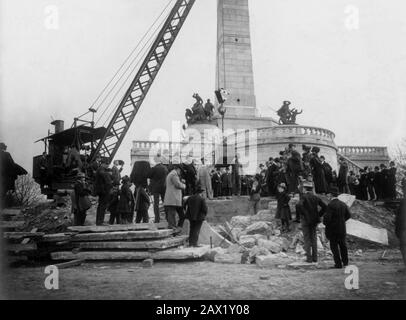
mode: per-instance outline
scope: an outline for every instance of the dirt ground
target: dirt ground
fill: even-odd
[[[140,263],[121,262],[91,263],[60,270],[59,290],[48,291],[43,284],[47,276],[44,272],[45,266],[35,266],[10,268],[7,273],[5,291],[10,299],[120,299],[151,300],[155,299],[170,300],[188,300],[207,299],[212,300],[241,299],[265,300],[280,299],[406,299],[406,274],[398,271],[404,269],[400,254],[396,249],[385,254],[385,260],[381,260],[382,251],[377,250],[365,252],[362,257],[352,257],[351,263],[359,268],[359,290],[347,290],[344,285],[347,274],[342,270],[324,268],[313,270],[294,270],[274,268],[262,269],[254,265],[224,265],[205,261],[177,263],[171,262],[156,262],[151,269],[142,268]],[[333,264],[329,260],[325,266]],[[266,280],[260,280],[265,276]]]

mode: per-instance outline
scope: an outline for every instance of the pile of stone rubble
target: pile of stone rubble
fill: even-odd
[[[301,265],[305,259],[304,240],[300,224],[292,222],[290,232],[282,233],[279,220],[275,219],[276,204],[273,200],[269,205],[269,209],[252,216],[234,216],[229,223],[216,227],[217,232],[231,243],[227,246],[213,248],[206,257],[210,260],[217,263],[248,264],[256,263],[260,267],[270,266],[281,267]],[[383,248],[388,245],[388,232],[392,227],[391,218],[375,227],[365,223],[365,213],[363,222],[352,219],[347,222],[348,239],[351,251],[358,253],[372,244]],[[325,227],[321,222],[317,229],[317,240],[319,261],[332,261],[332,256],[328,241],[325,236]],[[352,207],[356,199],[345,194],[342,200]],[[354,217],[359,217],[358,208],[360,203],[356,202],[354,208]],[[295,216],[295,205],[299,199],[292,199],[291,210]],[[325,199],[327,204],[329,199]]]

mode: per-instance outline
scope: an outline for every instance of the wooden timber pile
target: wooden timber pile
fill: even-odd
[[[21,209],[2,209],[0,216],[0,226],[4,241],[4,250],[7,254],[8,263],[14,263],[23,261],[27,261],[29,257],[36,254],[38,249],[36,242],[39,239],[45,234],[36,232],[36,229],[32,229],[31,232],[18,232],[25,224],[23,220],[21,220]]]
[[[30,233],[24,232],[5,232],[3,236],[6,241],[6,250],[12,255],[21,255],[31,258],[49,258],[56,261],[78,260],[82,261],[119,260],[143,260],[147,259],[162,260],[185,260],[202,258],[208,251],[209,247],[193,248],[184,248],[188,236],[180,235],[174,235],[173,230],[167,229],[167,222],[158,224],[145,224],[102,226],[69,227],[67,233],[49,234],[39,233],[34,230]]]

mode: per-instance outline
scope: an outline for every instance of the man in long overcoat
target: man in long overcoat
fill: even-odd
[[[205,161],[203,157],[201,160],[202,164],[200,168],[199,167],[197,175],[198,177],[198,182],[200,186],[203,191],[203,195],[205,198],[212,199],[213,197],[213,192],[212,188],[211,179],[208,168],[205,164]]]
[[[340,193],[344,193],[348,194],[350,193],[348,183],[348,174],[349,170],[348,165],[344,158],[342,156],[339,160],[339,165],[340,165],[338,177],[337,181],[337,185]]]
[[[159,223],[160,221],[159,202],[160,197],[163,203],[164,202],[166,185],[166,178],[168,174],[168,170],[165,165],[162,164],[159,157],[158,163],[150,170],[149,177],[150,181],[149,188],[150,191],[153,196],[154,206],[155,223]]]
[[[179,165],[175,165],[173,170],[169,173],[166,179],[166,188],[164,201],[164,205],[166,210],[168,225],[169,228],[176,229],[176,213],[178,213],[179,217],[178,227],[182,228],[185,217],[184,216],[182,204],[182,191],[186,189],[185,183],[180,179],[181,169]]]
[[[186,218],[189,219],[190,223],[189,241],[189,245],[193,247],[198,247],[198,240],[201,227],[206,217],[208,209],[205,199],[203,196],[204,190],[199,187],[197,189],[196,194],[189,197],[188,198],[185,203],[186,209]]]
[[[327,207],[326,213],[324,217],[323,221],[326,227],[325,231],[326,237],[330,242],[330,247],[333,254],[335,264],[334,268],[341,268],[348,265],[348,250],[346,244],[346,221],[351,218],[351,214],[349,209],[347,205],[343,202],[336,198],[331,201]]]

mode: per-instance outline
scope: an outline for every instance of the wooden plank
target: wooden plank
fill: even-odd
[[[183,245],[188,238],[187,236],[179,236],[162,240],[148,241],[122,242],[82,242],[78,243],[80,249],[93,249],[116,250],[140,250],[161,249],[161,250],[175,247]]]
[[[203,246],[205,247],[193,248],[172,249],[154,252],[140,251],[99,251],[83,252],[83,251],[75,253],[69,252],[57,252],[51,253],[51,258],[54,260],[61,260],[84,259],[90,261],[125,260],[143,260],[147,259],[162,260],[184,260],[199,259],[206,255],[210,250],[209,246]]]
[[[139,240],[150,239],[160,239],[164,238],[169,237],[173,234],[173,230],[165,229],[167,230],[157,230],[135,231],[113,232],[103,233],[99,233],[77,234],[70,239],[75,242],[101,241]]]
[[[13,240],[17,241],[22,240],[26,238],[35,239],[41,239],[45,234],[46,233],[38,232],[33,233],[27,232],[4,232],[3,234],[3,238],[7,240]]]
[[[168,227],[167,221],[163,223],[156,224],[150,223],[152,224],[136,224],[122,225],[100,226],[80,226],[68,227],[69,231],[81,233],[104,233],[108,232],[131,231],[135,231],[152,230],[167,229]]]
[[[35,243],[30,243],[26,244],[7,244],[5,247],[7,251],[17,253],[24,252],[28,252],[37,251],[37,244]]]
[[[20,228],[24,226],[25,222],[23,221],[1,221],[0,224],[0,228],[5,229],[12,230]]]
[[[0,214],[3,219],[6,220],[14,218],[21,214],[21,209],[2,209]]]
[[[81,265],[81,264],[86,261],[83,259],[78,259],[74,260],[62,263],[57,264],[53,264],[59,269],[64,269],[69,268],[75,266]]]
[[[39,241],[42,243],[50,243],[63,242],[70,241],[75,234],[73,233],[60,233],[58,234],[52,234],[44,235],[42,239]]]

